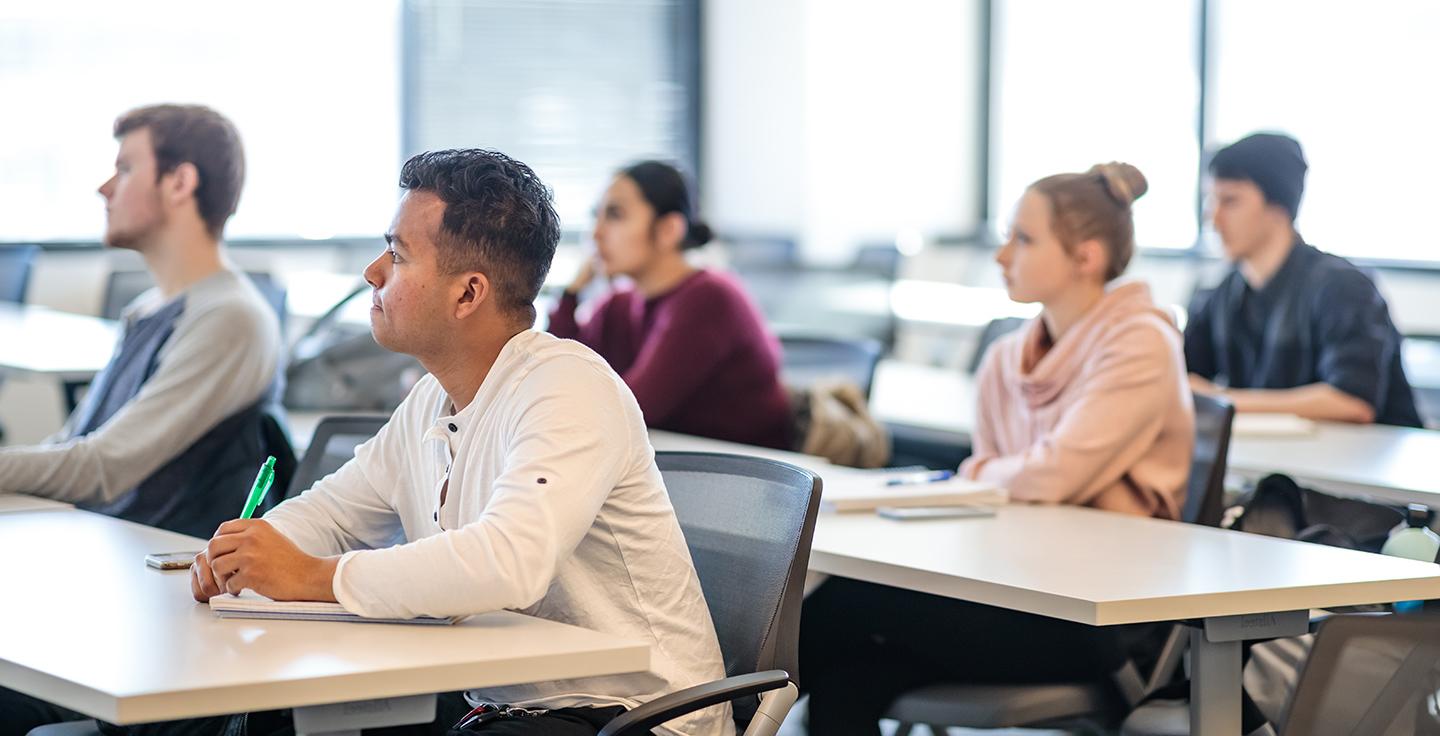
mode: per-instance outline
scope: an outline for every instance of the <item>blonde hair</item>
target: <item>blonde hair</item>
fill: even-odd
[[[1052,228],[1064,247],[1070,251],[1086,240],[1095,239],[1103,244],[1110,258],[1105,277],[1107,282],[1123,274],[1135,250],[1132,203],[1148,191],[1148,182],[1139,169],[1127,163],[1111,162],[1094,165],[1085,173],[1064,173],[1043,178],[1030,185],[1029,190],[1045,196],[1051,205]]]

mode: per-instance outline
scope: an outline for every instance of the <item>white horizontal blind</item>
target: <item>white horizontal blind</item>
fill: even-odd
[[[695,52],[685,15],[694,11],[690,0],[411,0],[406,4],[408,153],[440,148],[477,147],[497,149],[530,165],[554,189],[557,209],[567,229],[589,228],[591,210],[615,170],[633,159],[651,157],[678,161],[688,168],[693,144],[690,121],[687,55]]]

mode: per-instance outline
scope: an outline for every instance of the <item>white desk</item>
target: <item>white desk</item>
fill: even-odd
[[[954,433],[966,441],[976,425],[977,395],[973,376],[958,369],[945,369],[921,364],[883,359],[877,367],[870,404],[873,414],[880,421]]]
[[[623,673],[648,669],[648,645],[506,611],[478,616],[452,627],[220,619],[190,598],[188,571],[163,573],[144,566],[144,554],[199,549],[203,541],[82,511],[35,511],[0,515],[0,586],[6,601],[0,608],[0,684],[101,719],[122,724],[289,707],[311,714],[340,710],[299,708],[348,701],[372,701],[357,709],[380,711],[403,696],[518,683]]]
[[[21,494],[0,493],[0,513],[6,513],[26,511],[54,511],[65,510],[75,508],[70,504],[39,497]]]
[[[80,382],[87,381],[106,366],[113,351],[118,333],[116,323],[109,320],[57,311],[38,306],[0,303],[0,371],[17,374],[45,375],[64,381]]]
[[[1421,503],[1440,508],[1440,476],[1435,463],[1440,456],[1440,431],[1376,425],[1359,425],[1321,422],[1314,434],[1294,437],[1235,437],[1231,443],[1228,464],[1229,471],[1252,480],[1276,472],[1290,475],[1301,484],[1341,495],[1364,496],[1400,503]]]
[[[994,518],[899,522],[868,514],[826,514],[818,522],[810,560],[810,570],[1093,625],[1190,620],[1204,621],[1193,633],[1192,727],[1195,734],[1232,736],[1240,731],[1240,641],[1303,633],[1308,623],[1308,609],[1440,597],[1440,567],[1431,564],[1291,541],[1079,508],[1013,505],[1001,508]],[[751,453],[793,462],[819,474],[826,486],[875,480],[873,474],[831,466],[822,459],[767,450]],[[745,452],[745,446],[653,431],[650,438],[657,450]]]
[[[1421,503],[1440,508],[1440,472],[1436,472],[1435,458],[1440,458],[1440,431],[1383,426],[1319,422],[1315,434],[1287,437],[1236,434],[1232,438],[1228,459],[1228,471],[1252,481],[1271,473],[1285,473],[1301,484],[1340,495],[1368,497],[1398,503]],[[954,434],[956,441],[966,441],[974,427],[976,395],[973,377],[961,371],[895,361],[882,361],[878,367],[870,404],[873,412],[880,421]]]

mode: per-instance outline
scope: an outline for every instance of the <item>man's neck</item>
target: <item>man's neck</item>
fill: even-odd
[[[428,372],[435,376],[451,401],[454,413],[458,413],[468,407],[473,401],[506,344],[524,329],[515,329],[477,337],[470,340],[458,340],[447,346],[444,354],[423,358],[421,362]]]
[[[1274,276],[1284,264],[1295,246],[1296,234],[1292,226],[1279,230],[1248,256],[1240,260],[1238,266],[1242,276],[1252,289],[1258,290],[1264,287]]]
[[[202,229],[198,231],[163,232],[158,235],[155,242],[142,250],[142,255],[150,272],[165,299],[172,299],[195,284],[225,268],[223,246]]]

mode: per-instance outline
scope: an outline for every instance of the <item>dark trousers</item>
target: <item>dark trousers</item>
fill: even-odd
[[[826,736],[879,736],[878,722],[899,695],[924,685],[943,683],[1023,684],[1104,679],[1125,662],[1119,634],[1112,630],[840,578],[832,578],[805,600],[802,619],[799,670],[801,690],[809,694],[809,732]]]

